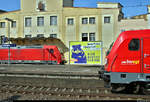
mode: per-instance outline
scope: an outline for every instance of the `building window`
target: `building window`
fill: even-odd
[[[90,33],[89,36],[89,41],[95,41],[95,33]]]
[[[111,17],[109,15],[108,17],[104,17],[104,23],[110,23],[110,21]]]
[[[0,28],[5,28],[5,22],[0,22]]]
[[[25,38],[31,38],[33,36],[29,35],[25,35]]]
[[[88,18],[82,18],[82,24],[88,24]]]
[[[6,38],[3,34],[3,36],[0,36],[1,44],[3,44],[7,42],[8,41],[7,36]]]
[[[44,3],[40,1],[38,4],[38,9],[41,11],[45,11],[45,4]]]
[[[50,34],[50,37],[53,38],[57,38],[57,34]]]
[[[11,26],[12,28],[16,28],[16,21],[12,21]]]
[[[32,18],[31,17],[27,17],[26,19],[25,17],[25,27],[31,27],[31,22]]]
[[[37,34],[38,39],[39,38],[44,37],[44,34]]]
[[[47,10],[47,0],[35,0],[36,2],[36,10],[42,12]]]
[[[74,23],[74,19],[73,18],[69,18],[68,21],[68,25],[73,25]]]
[[[82,41],[95,41],[95,33],[88,33],[90,34],[86,33],[82,33]]]
[[[37,26],[44,26],[44,17],[37,17]]]
[[[121,32],[124,32],[125,30],[126,29],[121,29]]]
[[[57,16],[50,16],[50,25],[57,25]]]
[[[88,41],[88,33],[82,33],[82,41]]]
[[[89,20],[89,24],[95,24],[95,17],[90,17]]]

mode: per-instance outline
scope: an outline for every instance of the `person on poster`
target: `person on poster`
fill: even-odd
[[[73,45],[72,48],[73,48],[72,51],[72,58],[75,59],[74,63],[87,63],[87,61],[86,56],[84,52],[81,48],[81,45]]]

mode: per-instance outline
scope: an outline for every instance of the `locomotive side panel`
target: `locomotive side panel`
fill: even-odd
[[[143,65],[142,72],[145,73],[149,73],[150,75],[150,38],[144,38],[143,41]]]
[[[37,49],[35,48],[33,49],[20,49],[18,56],[18,59],[16,60],[21,60],[25,62],[23,63],[32,63],[33,62],[42,63],[42,62],[44,58],[43,54],[44,56],[43,49],[41,48]]]
[[[140,43],[140,39],[128,39],[124,41],[119,47],[116,53],[117,53],[116,56],[116,58],[114,60],[114,64],[112,66],[112,72],[121,72],[136,73],[141,73],[141,52]],[[136,48],[133,48],[134,47]]]
[[[14,48],[12,49],[10,49],[10,58],[11,62],[15,62],[14,63],[18,61],[16,60],[20,60],[20,49]]]
[[[8,49],[0,49],[0,59],[1,61],[5,61],[8,60]]]
[[[63,60],[61,56],[61,54],[57,47],[58,46],[45,45],[43,46],[19,46],[11,48],[10,49],[10,63],[43,63],[56,64],[60,64],[64,61]],[[0,51],[0,63],[8,63],[9,57],[9,49],[7,48],[2,48],[1,46]]]

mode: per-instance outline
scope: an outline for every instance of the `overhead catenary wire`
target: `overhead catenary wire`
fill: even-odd
[[[150,4],[146,5],[139,5],[127,6],[122,6],[127,8],[128,7],[145,7],[149,5],[150,5]]]
[[[134,0],[134,3],[132,0],[131,3],[126,4],[125,3],[123,7],[127,7],[125,8],[132,7],[145,7],[149,5],[150,5],[150,0],[144,0],[146,1],[142,0],[136,0],[136,5]],[[131,5],[128,4],[133,4]]]

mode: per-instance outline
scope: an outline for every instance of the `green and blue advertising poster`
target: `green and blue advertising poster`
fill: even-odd
[[[102,42],[95,41],[93,42],[94,41],[88,42],[83,42],[71,41],[69,46],[70,50],[69,58],[70,64],[83,64],[98,65],[102,65]]]

